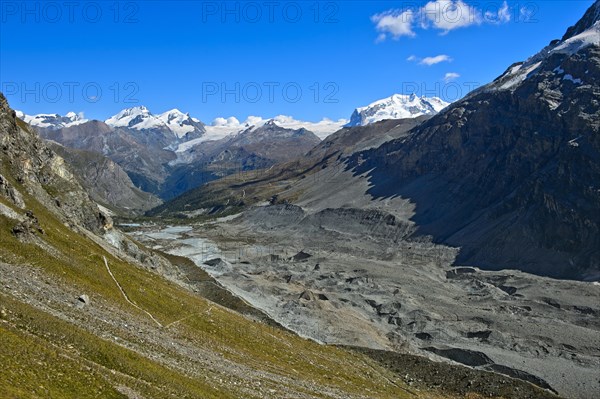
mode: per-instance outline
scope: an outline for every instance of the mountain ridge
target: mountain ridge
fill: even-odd
[[[600,181],[600,110],[598,99],[600,75],[600,46],[593,42],[563,51],[580,33],[561,41],[556,41],[529,60],[509,68],[508,73],[453,104],[412,131],[409,137],[388,142],[376,149],[352,156],[349,164],[356,174],[368,173],[372,186],[369,192],[376,198],[399,196],[412,199],[418,206],[414,219],[423,235],[432,235],[437,241],[463,248],[456,262],[476,265],[494,270],[511,268],[558,278],[593,280],[600,278],[600,219],[600,203],[594,192],[595,182]],[[572,35],[591,23],[594,33],[598,22],[586,16],[593,15],[597,18],[598,1],[575,26],[581,27],[570,31]]]

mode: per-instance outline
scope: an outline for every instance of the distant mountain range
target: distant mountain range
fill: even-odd
[[[271,118],[251,116],[241,123],[236,117],[222,118],[217,118],[209,125],[177,109],[173,109],[160,114],[153,114],[145,105],[125,109],[105,120],[104,123],[113,128],[127,128],[139,131],[163,130],[171,134],[181,142],[185,142],[202,138],[194,143],[212,140],[218,140],[241,132],[252,127],[260,127],[269,122],[273,122],[279,126],[288,129],[299,129],[303,128],[314,132],[321,140],[345,126],[363,126],[386,119],[399,119],[414,118],[424,115],[435,115],[450,104],[437,97],[419,97],[414,94],[408,95],[395,94],[390,97],[376,101],[366,106],[355,109],[351,116],[350,120],[343,119],[333,120],[326,118],[318,122],[310,122],[298,120],[290,116],[281,115]],[[17,110],[17,116],[24,121],[37,128],[54,130],[79,125],[90,121],[81,114],[70,112],[65,116],[57,114],[47,114],[29,115]]]
[[[77,114],[73,112],[69,112],[65,117],[58,114],[49,114],[27,115],[20,111],[16,111],[16,116],[32,126],[45,129],[57,129],[82,124],[88,122],[81,114]]]
[[[315,147],[323,139],[347,125],[367,125],[384,119],[415,118],[434,115],[448,104],[437,98],[396,95],[355,110],[351,121],[343,119],[336,121],[325,119],[317,123],[300,121],[288,116],[280,115],[270,119],[250,117],[242,123],[234,117],[215,119],[211,125],[206,125],[202,121],[176,109],[155,115],[145,105],[125,109],[104,121],[88,120],[81,114],[69,113],[65,116],[54,114],[28,115],[17,111],[17,116],[38,130],[41,136],[64,146],[78,151],[67,152],[75,170],[84,168],[85,162],[78,162],[76,156],[90,157],[90,151],[108,159],[95,159],[94,165],[109,164],[109,158],[127,173],[131,183],[119,175],[120,194],[102,197],[102,191],[94,191],[96,200],[113,207],[118,211],[124,211],[115,198],[129,198],[128,208],[142,210],[157,202],[153,196],[140,196],[139,189],[165,199],[170,199],[207,182],[236,172],[265,168],[300,157]],[[78,174],[91,179],[81,182],[85,187],[96,187],[100,177],[104,187],[108,176],[97,174],[97,168],[86,168]]]

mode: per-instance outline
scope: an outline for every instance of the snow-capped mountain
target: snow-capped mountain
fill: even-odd
[[[107,119],[105,123],[110,126],[116,128],[126,128],[141,131],[154,130],[158,130],[170,132],[178,140],[185,141],[198,138],[205,133],[204,124],[199,120],[176,109],[157,115],[152,114],[145,106],[139,106],[126,109]]]
[[[164,122],[154,115],[144,106],[134,107],[125,109],[104,121],[106,124],[112,127],[125,127],[137,130],[141,130],[164,127]]]
[[[450,104],[437,97],[419,97],[414,94],[408,95],[395,94],[390,97],[374,102],[365,107],[357,108],[352,115],[350,122],[345,126],[364,126],[379,121],[389,119],[396,119],[415,118],[424,115],[435,115]]]
[[[20,111],[16,111],[17,117],[18,117],[27,123],[38,128],[54,130],[81,124],[86,123],[88,120],[84,118],[83,114],[77,114],[73,112],[67,113],[65,117],[58,114],[48,114],[28,115]]]
[[[553,41],[538,53],[523,62],[518,62],[509,67],[505,73],[493,82],[470,93],[470,97],[483,92],[500,91],[515,91],[532,78],[546,71],[546,63],[552,63],[555,67],[551,70],[560,80],[569,82],[574,85],[583,85],[592,83],[594,79],[589,76],[589,71],[580,71],[572,70],[570,66],[561,65],[563,58],[581,52],[587,48],[600,46],[600,2],[596,2],[576,25],[569,28],[561,40]],[[563,95],[562,90],[556,90],[552,92],[546,91],[544,97],[554,110],[558,106]]]
[[[258,129],[270,123],[284,129],[298,130],[303,128],[313,133],[321,140],[333,133],[339,130],[348,123],[348,119],[341,119],[336,121],[326,118],[318,122],[309,122],[297,120],[290,116],[283,115],[279,115],[273,118],[266,119],[256,116],[250,116],[242,123],[236,117],[222,118],[216,118],[211,125],[205,125],[206,133],[197,139],[182,143],[178,147],[177,152],[180,153],[187,151],[203,142],[220,140],[233,137],[244,132],[250,132]]]
[[[299,129],[303,128],[312,132],[322,139],[335,132],[348,123],[348,120],[342,119],[336,121],[326,118],[318,122],[310,122],[298,120],[290,116],[284,115],[279,115],[272,118],[264,118],[257,116],[249,116],[243,123],[234,117],[224,118],[216,118],[210,126],[206,126],[208,136],[213,136],[218,139],[235,134],[252,127],[258,128],[270,122],[273,122],[280,127],[288,129]]]
[[[204,124],[199,119],[191,117],[188,113],[183,113],[177,109],[173,109],[157,116],[157,117],[171,129],[179,138],[183,138],[187,135],[194,132],[205,132],[206,130]]]

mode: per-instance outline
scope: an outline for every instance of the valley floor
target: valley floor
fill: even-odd
[[[435,361],[464,365],[476,370],[493,371],[529,382],[569,398],[592,398],[600,388],[600,286],[592,283],[553,280],[515,271],[488,272],[470,267],[456,268],[450,267],[457,250],[423,241],[397,241],[391,248],[389,241],[365,234],[357,237],[349,224],[334,229],[323,223],[308,226],[289,221],[297,217],[298,208],[287,206],[271,206],[201,225],[165,228],[140,226],[131,236],[151,247],[190,259],[233,293],[299,335],[326,344],[370,348],[369,354],[387,367],[393,367],[394,355],[381,355],[392,352],[424,356]],[[505,397],[518,397],[513,391]]]

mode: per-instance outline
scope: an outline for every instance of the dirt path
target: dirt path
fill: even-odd
[[[109,274],[119,289],[123,296],[126,301],[134,307],[139,310],[147,314],[159,327],[163,327],[163,326],[153,315],[136,304],[130,300],[130,299],[118,281],[113,274],[108,264],[106,257],[103,257],[104,261],[104,263]]]

